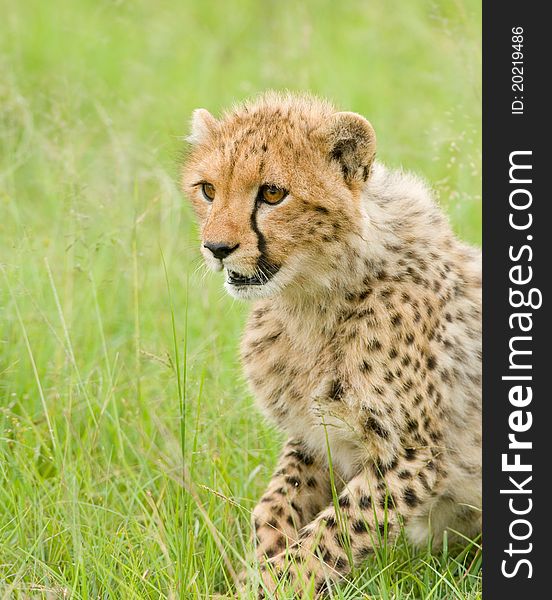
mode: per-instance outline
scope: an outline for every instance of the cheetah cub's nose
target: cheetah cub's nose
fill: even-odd
[[[204,247],[211,251],[215,258],[222,260],[231,254],[234,250],[238,248],[239,243],[232,246],[224,242],[204,242]]]

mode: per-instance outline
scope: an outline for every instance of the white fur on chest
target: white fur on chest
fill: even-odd
[[[298,402],[282,396],[281,403],[286,409],[286,416],[277,415],[269,408],[262,395],[258,395],[258,400],[264,412],[268,413],[269,417],[277,422],[279,428],[285,431],[290,437],[300,439],[318,456],[329,463],[330,459],[337,475],[347,480],[358,473],[363,452],[358,436],[350,420],[334,411],[329,403],[321,399],[323,390],[327,390],[330,382],[328,378],[320,377],[320,383],[314,387],[308,386],[308,377],[298,377],[304,385],[302,399]],[[311,375],[317,371],[313,370]]]
[[[289,422],[286,427],[291,436],[300,437],[305,440],[305,444],[315,453],[319,456],[323,456],[329,463],[330,459],[337,475],[346,481],[358,474],[361,463],[360,459],[362,451],[354,436],[344,428],[343,423],[329,416],[323,419],[315,417],[309,425],[307,435],[305,431],[305,424],[297,420]]]

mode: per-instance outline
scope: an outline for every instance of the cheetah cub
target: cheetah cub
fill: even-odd
[[[438,543],[446,529],[474,537],[481,529],[481,253],[456,239],[424,182],[402,171],[392,171],[375,161],[376,137],[368,120],[353,112],[337,112],[330,103],[305,95],[267,93],[226,113],[219,121],[203,108],[193,113],[189,155],[183,173],[183,186],[200,220],[203,258],[212,269],[224,271],[226,289],[233,297],[255,301],[241,345],[246,375],[261,408],[288,436],[272,480],[253,512],[257,554],[265,589],[272,591],[281,584],[298,592],[308,588],[322,594],[328,584],[343,578],[384,540],[392,543],[403,527],[413,544]]]

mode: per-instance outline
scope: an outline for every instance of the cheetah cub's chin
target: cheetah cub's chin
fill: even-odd
[[[402,171],[391,171],[375,161],[376,138],[371,124],[359,114],[338,111],[328,103],[306,95],[268,93],[215,119],[207,110],[197,109],[192,118],[191,148],[183,175],[183,186],[197,214],[201,230],[201,250],[209,267],[224,273],[226,290],[235,298],[255,300],[241,345],[244,370],[259,406],[288,436],[275,474],[253,512],[256,551],[265,588],[273,592],[279,577],[298,594],[312,579],[319,594],[329,582],[344,578],[378,545],[395,541],[404,530],[413,544],[439,543],[445,533],[476,537],[481,527],[481,253],[458,240],[424,182]]]

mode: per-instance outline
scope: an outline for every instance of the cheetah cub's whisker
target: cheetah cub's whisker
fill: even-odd
[[[337,112],[331,104],[307,95],[267,93],[215,119],[204,109],[193,112],[190,152],[183,174],[183,186],[195,209],[201,226],[203,256],[213,270],[224,270],[226,290],[233,296],[255,301],[241,346],[246,375],[262,410],[289,435],[276,471],[254,511],[257,556],[285,575],[287,584],[299,591],[311,578],[320,594],[327,582],[344,577],[386,536],[395,539],[403,523],[412,542],[422,545],[431,535],[437,544],[446,528],[472,537],[481,530],[481,276],[480,253],[457,239],[425,184],[411,174],[390,170],[375,161],[376,138],[371,124],[357,113]],[[339,502],[332,501],[327,443],[330,448]],[[269,569],[262,570],[268,590],[276,585]]]

